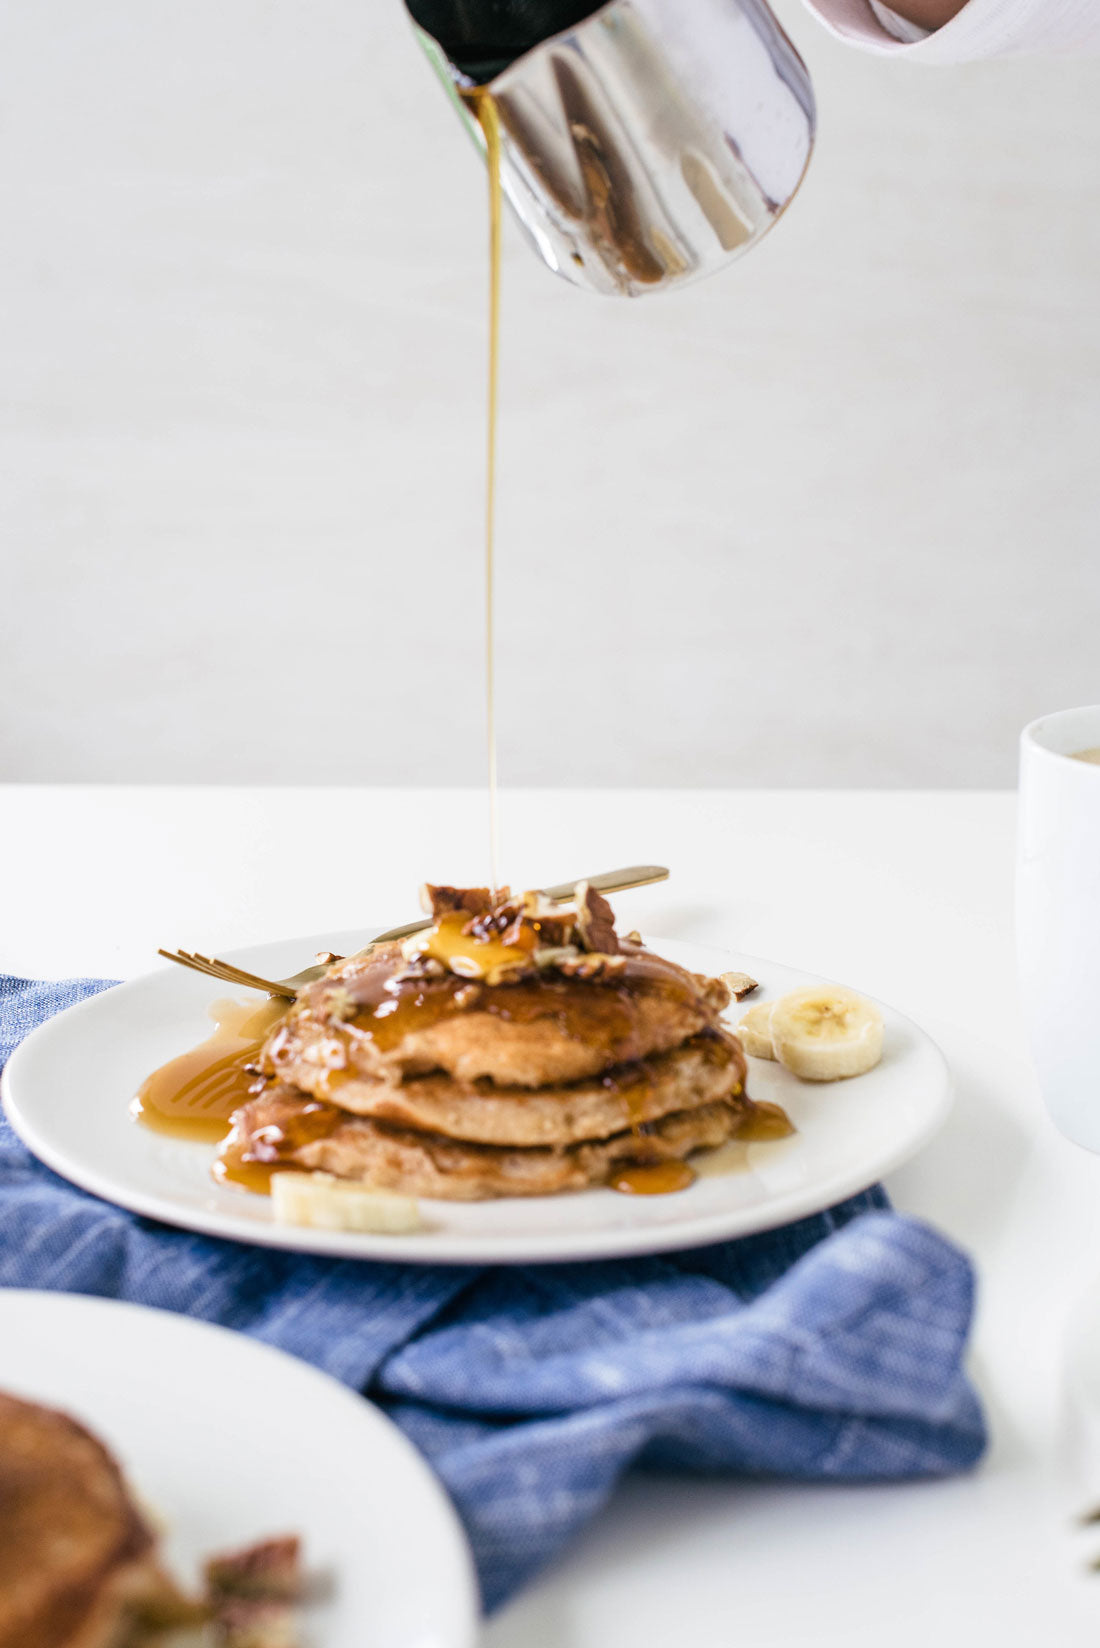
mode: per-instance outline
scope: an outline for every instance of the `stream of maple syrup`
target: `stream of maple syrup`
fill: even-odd
[[[502,202],[500,114],[489,88],[478,86],[461,94],[474,113],[485,139],[489,198],[489,288],[485,513],[485,647],[486,715],[491,887],[495,893],[499,885],[499,828],[495,686],[495,553],[497,447],[499,388]]]

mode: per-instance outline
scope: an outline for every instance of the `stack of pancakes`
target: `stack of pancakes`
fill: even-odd
[[[233,1161],[316,1170],[407,1194],[462,1200],[555,1193],[603,1183],[625,1166],[681,1160],[733,1137],[751,1108],[743,1093],[745,1062],[739,1042],[722,1027],[719,1016],[730,1000],[727,987],[656,956],[636,936],[619,940],[607,904],[583,885],[574,904],[549,906],[536,895],[491,897],[485,889],[427,888],[434,925],[416,941],[384,944],[335,964],[299,997],[264,1047],[257,1095],[236,1114],[226,1153]]]

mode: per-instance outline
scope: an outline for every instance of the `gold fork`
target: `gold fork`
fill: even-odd
[[[327,959],[285,979],[271,980],[222,960],[182,949],[171,952],[161,947],[157,953],[168,960],[226,982],[254,989],[293,1000],[299,989],[321,977],[334,957],[330,955]],[[658,866],[633,866],[586,878],[589,885],[599,892],[613,892],[662,881],[669,878],[669,869]],[[377,935],[370,944],[404,938],[429,927],[431,918],[420,919]],[[564,900],[572,896],[580,881],[560,883],[541,890],[551,900]]]

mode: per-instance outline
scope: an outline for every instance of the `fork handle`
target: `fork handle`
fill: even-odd
[[[560,884],[543,889],[547,897],[556,900],[565,900],[574,893],[580,880],[586,880],[599,893],[618,891],[663,881],[669,878],[670,872],[668,868],[659,866],[631,866]]]

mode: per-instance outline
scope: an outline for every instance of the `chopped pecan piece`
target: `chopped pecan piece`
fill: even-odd
[[[734,998],[739,1001],[746,997],[759,988],[759,983],[748,975],[742,972],[726,972],[720,976]]]
[[[573,943],[577,928],[577,921],[573,911],[563,913],[552,913],[540,915],[531,919],[531,923],[537,934],[540,945],[549,946],[567,946]]]
[[[476,916],[490,911],[494,904],[494,896],[489,888],[471,888],[465,889],[424,883],[420,890],[420,902],[424,912],[437,919],[443,914],[460,911]],[[508,898],[508,888],[498,890],[496,897],[497,902]]]
[[[499,934],[499,940],[502,945],[515,948],[529,948],[531,929],[521,914],[509,922]]]
[[[577,884],[576,893],[577,925],[582,943],[586,950],[606,955],[616,955],[619,951],[619,944],[614,925],[614,915],[608,902],[586,881]]]
[[[476,914],[463,929],[463,933],[484,941],[495,939],[507,944],[515,943],[522,928],[523,920],[523,905],[518,901],[507,900],[487,910]]]
[[[292,1535],[267,1539],[237,1551],[219,1554],[209,1559],[205,1565],[204,1576],[209,1593],[214,1600],[225,1597],[241,1597],[286,1602],[300,1599],[303,1586],[300,1538]]]
[[[498,941],[504,945],[530,951],[539,945],[568,943],[572,937],[576,918],[571,910],[566,911],[535,894],[525,894],[522,900],[510,900],[489,912],[475,917],[464,927],[463,932],[483,941]]]
[[[573,943],[577,924],[577,914],[572,904],[555,902],[536,890],[523,894],[524,917],[537,935],[541,946],[564,946]]]

